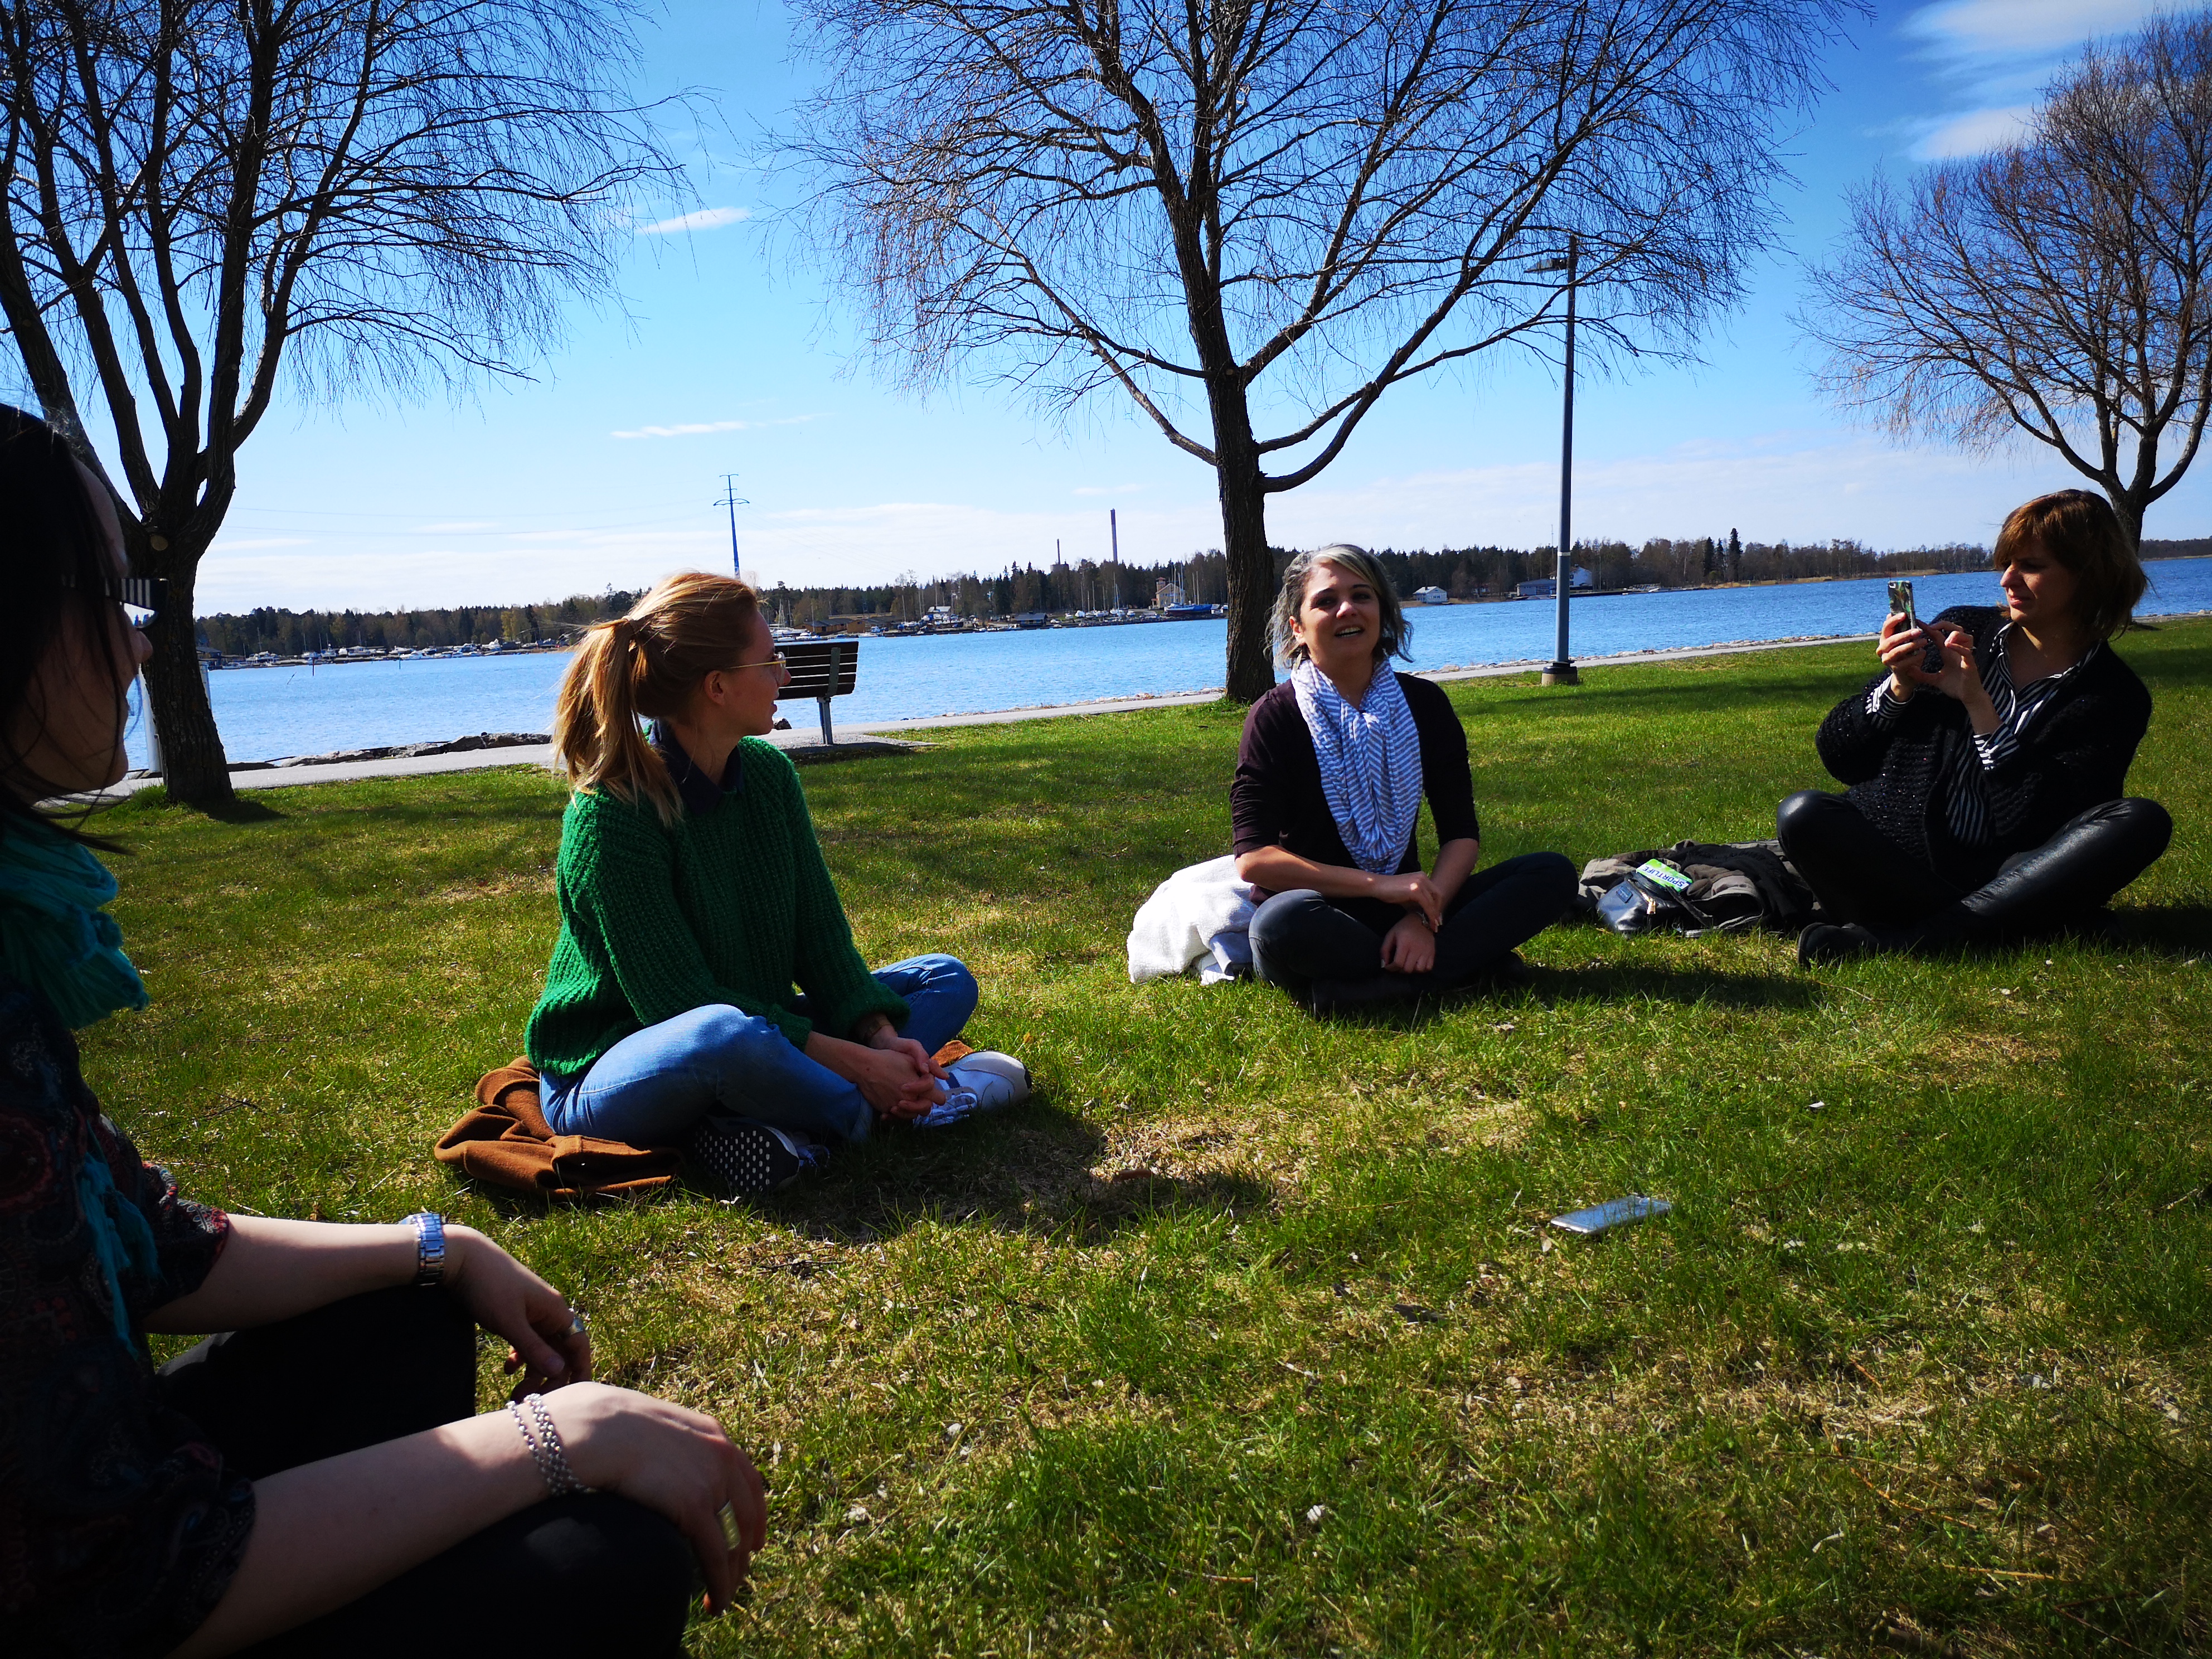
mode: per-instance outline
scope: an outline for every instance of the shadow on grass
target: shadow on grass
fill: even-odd
[[[1106,1243],[1131,1224],[1165,1212],[1247,1213],[1273,1206],[1277,1196],[1273,1184],[1242,1173],[1207,1170],[1177,1176],[1147,1168],[1098,1173],[1107,1139],[1097,1126],[1046,1101],[1035,1101],[1006,1116],[941,1132],[893,1132],[834,1154],[824,1176],[758,1203],[763,1211],[803,1237],[848,1243],[893,1239],[921,1224],[973,1226],[1084,1243]]]
[[[1708,969],[1633,964],[1606,964],[1571,969],[1535,967],[1528,986],[1501,993],[1466,992],[1442,1000],[1430,997],[1335,1018],[1331,1024],[1365,1024],[1397,1031],[1415,1031],[1449,1014],[1486,1009],[1506,1012],[1530,1002],[1547,1009],[1598,1002],[1659,1001],[1737,1009],[1808,1009],[1825,1000],[1825,990],[1816,980],[1781,975],[1733,974]]]
[[[198,809],[204,816],[216,822],[232,825],[244,825],[282,820],[289,816],[263,801],[248,796],[240,795],[226,805]]]
[[[1278,1195],[1272,1183],[1240,1173],[1207,1170],[1177,1176],[1146,1167],[1098,1173],[1108,1140],[1095,1124],[1041,1099],[1005,1115],[939,1132],[890,1129],[857,1146],[834,1149],[825,1170],[785,1192],[739,1202],[805,1238],[845,1245],[895,1239],[921,1223],[973,1226],[1085,1243],[1105,1243],[1133,1222],[1178,1212],[1248,1214],[1273,1206]],[[604,1196],[585,1201],[595,1206],[669,1203],[718,1204],[725,1201],[692,1180],[689,1166],[677,1185],[641,1194]],[[469,1182],[471,1188],[507,1218],[544,1216],[575,1206]]]
[[[2177,957],[2212,951],[2212,907],[2200,903],[2142,907],[2113,914],[2103,936],[2114,945],[2162,950]]]

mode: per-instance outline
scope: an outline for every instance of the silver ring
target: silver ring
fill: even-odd
[[[586,1334],[588,1328],[586,1319],[580,1312],[572,1309],[571,1313],[572,1316],[568,1328],[568,1334],[573,1336],[580,1336]]]
[[[737,1519],[732,1504],[726,1501],[715,1513],[727,1549],[733,1553],[741,1547],[741,1536]]]

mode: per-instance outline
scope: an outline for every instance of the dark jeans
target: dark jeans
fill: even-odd
[[[675,1656],[696,1586],[691,1547],[669,1521],[623,1498],[595,1492],[543,1502],[500,1522],[345,1606],[246,1650],[255,1659],[386,1659],[429,1646],[441,1652],[527,1651],[531,1659],[609,1659],[609,1656]],[[402,1287],[356,1297],[277,1324],[211,1337],[161,1368],[166,1401],[200,1426],[232,1466],[254,1479],[475,1414],[476,1326],[459,1304],[437,1288]]]
[[[2102,804],[2078,815],[2041,846],[2008,856],[1990,880],[1972,890],[1955,885],[1894,844],[1845,797],[1807,790],[1786,799],[1777,811],[1777,829],[1784,853],[1814,890],[1832,922],[1860,924],[1877,931],[1912,931],[1936,941],[1984,942],[2058,932],[2087,921],[2156,860],[2171,840],[2172,821],[2154,800],[2128,799]]]
[[[1469,876],[1448,904],[1437,937],[1436,963],[1428,975],[1409,976],[1409,989],[1448,989],[1473,979],[1566,914],[1577,889],[1577,872],[1565,855],[1539,852],[1510,859]],[[1362,981],[1382,974],[1380,949],[1389,927],[1377,927],[1310,889],[1277,893],[1257,908],[1249,929],[1256,976],[1301,994],[1316,981]]]

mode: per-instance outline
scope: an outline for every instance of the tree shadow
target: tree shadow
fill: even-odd
[[[253,824],[284,819],[288,814],[249,794],[238,794],[226,805],[191,809],[212,820],[231,825]]]

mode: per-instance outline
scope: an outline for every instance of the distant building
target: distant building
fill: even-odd
[[[1413,597],[1419,602],[1425,605],[1442,605],[1449,603],[1449,597],[1444,590],[1439,586],[1432,585],[1416,590]]]
[[[1556,578],[1544,578],[1520,582],[1516,587],[1516,597],[1524,599],[1549,599],[1556,597]],[[1590,571],[1582,567],[1573,567],[1571,574],[1571,588],[1589,588],[1594,586],[1594,576]]]
[[[1162,578],[1156,584],[1156,591],[1153,609],[1164,611],[1172,605],[1180,605],[1185,603],[1185,592],[1179,584]]]

